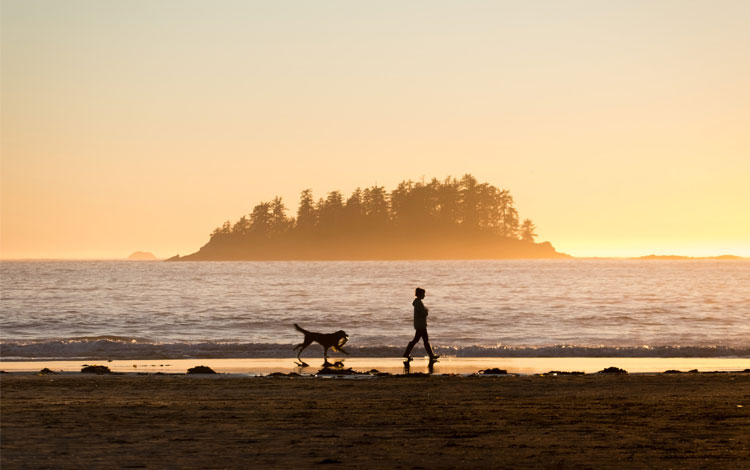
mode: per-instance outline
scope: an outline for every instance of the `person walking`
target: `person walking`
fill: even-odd
[[[412,360],[411,353],[414,346],[422,339],[424,344],[425,349],[429,356],[431,363],[436,361],[440,357],[434,354],[431,348],[428,337],[427,328],[427,322],[428,310],[425,306],[422,301],[426,295],[426,291],[418,286],[415,291],[415,298],[412,304],[414,307],[414,321],[415,335],[412,341],[408,345],[403,355],[407,363]]]

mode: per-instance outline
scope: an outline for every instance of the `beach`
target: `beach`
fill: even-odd
[[[222,374],[197,376],[180,374],[117,375],[5,373],[0,378],[2,397],[2,468],[284,468],[352,467],[370,468],[740,468],[750,460],[750,373],[625,374],[468,376],[450,375],[402,375],[335,378],[311,377],[242,377]]]

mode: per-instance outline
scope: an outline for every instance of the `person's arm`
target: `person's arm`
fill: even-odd
[[[418,313],[424,317],[428,316],[428,310],[424,305],[421,299],[417,299],[417,303],[416,301],[415,305],[417,308]]]

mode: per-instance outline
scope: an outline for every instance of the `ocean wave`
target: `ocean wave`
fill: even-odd
[[[155,342],[138,338],[107,336],[25,341],[3,341],[0,345],[0,360],[59,359],[158,359],[223,358],[277,358],[294,357],[293,344],[259,343],[245,343],[230,341],[182,342]],[[440,354],[447,357],[607,357],[750,357],[750,347],[662,345],[658,346],[567,345],[517,346],[503,345],[441,346],[435,350]],[[405,346],[395,346],[367,346],[359,347],[347,346],[346,350],[354,357],[400,357]],[[303,357],[317,356],[323,351],[316,345],[304,352]],[[416,354],[422,353],[417,349]]]

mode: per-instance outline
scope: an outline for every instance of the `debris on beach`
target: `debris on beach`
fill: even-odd
[[[368,371],[363,372],[354,370],[350,368],[345,369],[336,367],[331,367],[325,366],[314,375],[345,375],[349,376],[353,375],[372,376],[389,376],[392,374],[381,372],[376,369],[372,369]]]
[[[275,372],[268,374],[267,377],[302,377],[302,375],[295,372],[286,373],[278,372]]]
[[[315,375],[366,375],[366,373],[356,371],[351,368],[346,369],[330,367],[326,366],[319,370]]]
[[[503,369],[495,368],[491,368],[487,369],[481,370],[477,373],[479,374],[484,375],[507,375],[507,370]]]
[[[394,375],[394,377],[401,378],[425,377],[431,377],[432,374],[421,372],[406,372],[408,373]]]
[[[615,367],[608,367],[598,372],[598,374],[629,374],[626,370]]]
[[[568,375],[585,375],[585,373],[581,371],[550,371],[548,372],[540,375],[545,376],[549,376]]]
[[[81,370],[81,373],[91,373],[99,375],[110,374],[111,370],[107,366],[99,365],[84,365]]]
[[[337,464],[343,463],[340,461],[335,459],[327,458],[316,463],[315,465]]]
[[[197,366],[189,369],[187,370],[187,374],[217,374],[214,370],[209,367],[200,365],[202,366]]]

